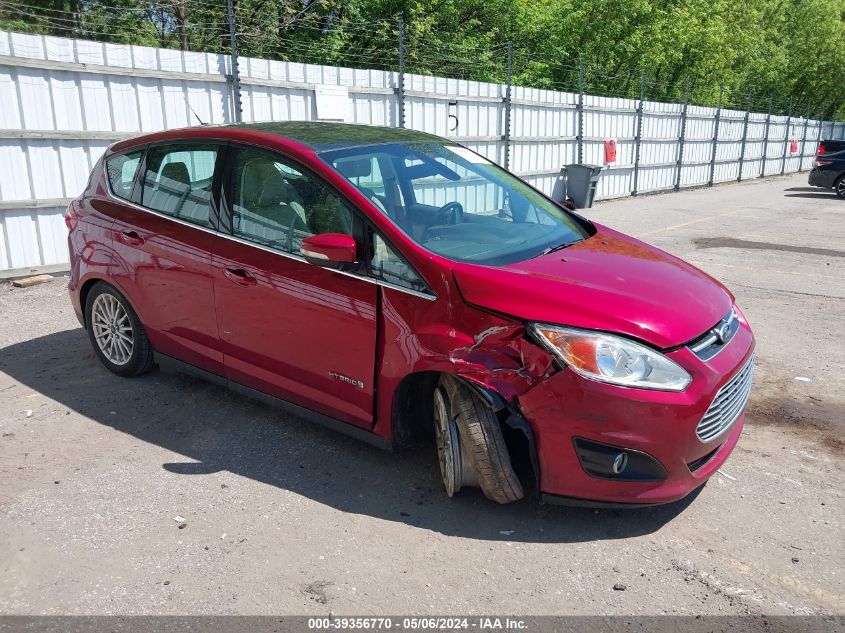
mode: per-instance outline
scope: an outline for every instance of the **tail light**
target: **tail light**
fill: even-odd
[[[826,160],[818,159],[818,157],[815,161],[815,166],[817,167],[822,166],[829,165],[834,161],[830,160]]]
[[[74,207],[74,202],[71,202],[68,206],[64,215],[64,220],[67,227],[69,231],[73,231],[76,227],[78,223],[79,217]]]
[[[818,147],[817,155],[820,156],[824,155],[826,150],[824,144],[820,143]]]

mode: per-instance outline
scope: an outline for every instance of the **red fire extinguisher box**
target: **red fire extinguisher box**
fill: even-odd
[[[604,159],[605,164],[610,164],[616,162],[617,158],[617,138],[605,138],[604,141]]]

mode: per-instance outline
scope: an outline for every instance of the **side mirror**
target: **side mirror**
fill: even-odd
[[[352,236],[338,233],[325,233],[313,235],[304,239],[301,244],[301,254],[311,264],[323,267],[337,269],[342,267],[346,264],[356,263],[356,242]]]

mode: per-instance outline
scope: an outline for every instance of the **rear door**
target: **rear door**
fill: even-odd
[[[312,234],[334,232],[353,234],[361,227],[357,213],[320,178],[281,155],[261,149],[231,146],[223,195],[227,201],[230,239],[213,254],[214,293],[218,323],[228,379],[360,427],[372,427],[376,344],[377,285],[365,276],[322,268],[308,263],[300,256],[301,239]]]
[[[114,248],[121,260],[114,277],[138,313],[156,351],[218,374],[224,373],[214,308],[211,251],[219,238],[216,233],[218,218],[215,191],[219,191],[218,159],[223,146],[217,143],[178,143],[150,145],[142,163],[138,182],[132,194],[132,203],[121,204],[112,228]]]

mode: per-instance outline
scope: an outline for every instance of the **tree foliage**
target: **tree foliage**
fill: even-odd
[[[513,42],[513,81],[521,85],[577,90],[583,59],[583,82],[588,93],[637,98],[643,88],[646,98],[680,100],[687,96],[694,103],[766,110],[770,103],[773,111],[825,117],[845,117],[845,82],[842,77],[845,42],[845,0],[237,0],[235,8],[240,53],[248,56],[363,68],[398,69],[398,20],[404,19],[406,68],[410,72],[502,82],[507,75],[507,42]],[[229,35],[225,0],[23,0],[0,0],[0,28],[12,30],[214,52],[228,52]]]

